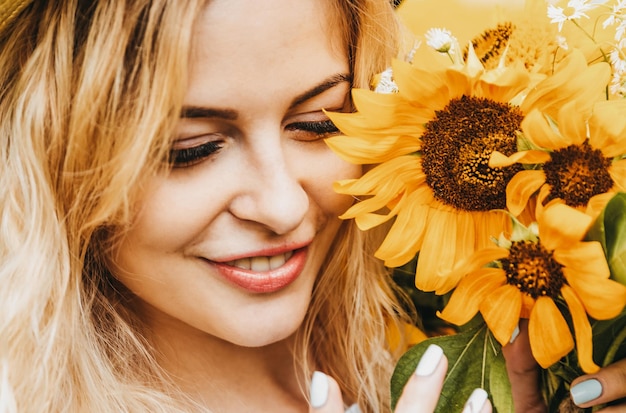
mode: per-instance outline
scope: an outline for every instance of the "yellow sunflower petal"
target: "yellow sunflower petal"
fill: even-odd
[[[537,217],[539,229],[539,234],[542,244],[549,250],[554,250],[560,246],[567,246],[577,242],[583,238],[592,222],[592,218],[584,213],[561,203],[556,203],[545,208],[541,214]]]
[[[592,317],[599,320],[611,319],[617,316],[623,309],[626,303],[626,286],[623,285],[613,280],[587,273],[583,273],[574,268],[567,267],[562,270],[569,284],[576,292],[583,304],[587,313]]]
[[[614,161],[612,165],[609,168],[609,173],[614,182],[616,187],[621,191],[626,193],[626,158],[618,161]]]
[[[584,274],[593,274],[594,278],[601,279],[608,279],[610,276],[610,271],[601,244],[595,241],[587,242],[576,242],[570,245],[559,248],[553,251],[554,257],[559,263],[577,273]]]
[[[599,366],[594,363],[593,356],[592,329],[582,304],[573,290],[566,285],[562,288],[561,292],[566,302],[572,317],[573,325],[576,338],[577,355],[579,364],[585,373],[594,373],[599,370]]]
[[[411,184],[420,185],[425,181],[425,176],[423,172],[419,158],[412,155],[406,155],[395,158],[376,166],[359,178],[339,181],[334,184],[334,190],[339,193],[350,195],[370,195],[374,194],[382,198],[391,199],[398,195],[402,189]]]
[[[427,108],[434,109],[441,109],[446,105],[449,99],[447,84],[445,77],[445,71],[441,70],[429,71],[425,71],[410,64],[399,60],[394,60],[392,64],[394,79],[399,89],[401,96],[411,102],[418,102]]]
[[[478,251],[487,248],[492,248],[494,244],[493,239],[503,233],[508,234],[512,228],[512,223],[509,215],[499,209],[478,214],[474,214],[474,221],[476,237],[475,242],[477,252]]]
[[[472,220],[471,213],[463,212],[454,212],[432,208],[429,212],[429,220],[417,265],[416,276],[416,286],[427,291],[434,291],[438,294],[443,294],[456,286],[458,279],[452,278],[449,274],[455,263],[471,255],[474,251],[475,229]]]
[[[458,325],[463,325],[472,319],[479,310],[480,304],[488,295],[506,282],[506,277],[502,269],[495,268],[481,268],[463,277],[453,292],[448,303],[440,313],[438,313],[439,317],[451,323]]]
[[[541,186],[545,183],[545,173],[541,170],[523,170],[514,175],[510,182],[508,184],[506,190],[506,195],[507,209],[515,216],[520,215],[525,208],[532,195],[538,191]]]
[[[407,103],[397,105],[393,108],[394,112],[390,113],[381,106],[380,108],[381,115],[367,115],[359,112],[353,113],[338,113],[326,112],[329,118],[343,134],[353,137],[358,136],[364,139],[375,139],[388,136],[399,136],[406,135],[419,136],[423,131],[423,125],[430,117],[430,113],[421,116],[417,109],[410,110]],[[378,94],[381,96],[390,96],[387,94]]]
[[[450,97],[450,99],[459,98],[462,96],[473,96],[476,92],[472,86],[473,82],[463,70],[464,69],[459,70],[456,68],[451,68],[446,71],[446,83],[448,86],[448,94]]]
[[[626,113],[626,100],[621,99],[619,100],[602,101],[595,104],[593,114],[589,120],[590,138],[590,143],[593,147],[601,150],[606,157],[611,158],[626,153],[626,117],[622,114]]]
[[[507,156],[499,151],[495,151],[491,154],[489,162],[489,167],[493,168],[496,167],[504,167],[512,165],[516,163],[533,164],[545,163],[551,159],[550,155],[548,152],[537,150],[529,150],[527,151],[522,151],[515,153],[511,156]]]
[[[560,135],[556,132],[548,122],[543,113],[535,109],[528,113],[522,122],[522,129],[526,138],[538,147],[550,150],[554,150],[566,147],[572,143],[566,139],[568,138]]]
[[[609,191],[611,192],[602,193],[594,196],[587,201],[587,206],[585,210],[585,213],[595,219],[598,217],[606,205],[615,195],[616,191]]]
[[[397,206],[400,210],[395,221],[382,244],[375,253],[376,257],[385,261],[385,265],[389,267],[397,267],[405,264],[412,259],[421,247],[427,222],[429,206],[421,204],[415,199],[420,197],[420,192],[414,192],[407,196],[402,205]]]
[[[574,342],[568,326],[562,315],[551,298],[545,297],[539,297],[536,301],[529,320],[529,335],[532,354],[542,368],[547,368],[555,363],[570,352],[574,347]]]
[[[528,87],[530,80],[530,76],[525,70],[509,68],[505,70],[493,81],[480,80],[475,87],[476,91],[475,94],[476,96],[488,98],[498,102],[508,102],[521,92]]]
[[[529,113],[531,109],[536,108],[556,119],[558,115],[558,110],[566,103],[576,99],[579,103],[579,109],[585,113],[590,113],[594,103],[604,99],[603,93],[610,77],[610,65],[603,63],[598,63],[588,66],[585,56],[578,50],[574,49],[558,66],[553,74],[541,82],[528,95],[521,106],[523,113]]]
[[[520,318],[529,319],[536,300],[527,294],[522,294],[522,307],[520,315]]]
[[[337,154],[343,159],[354,164],[372,164],[385,162],[396,157],[416,152],[421,149],[421,144],[417,138],[405,135],[401,136],[387,136],[371,139],[354,136],[339,135],[325,140],[326,144]]]
[[[509,284],[505,284],[487,296],[480,305],[480,310],[486,323],[493,334],[500,344],[504,345],[510,341],[512,334],[519,322],[520,314],[522,306],[522,294],[519,289]]]
[[[567,146],[571,144],[580,145],[587,140],[587,124],[584,117],[583,119],[584,112],[578,108],[578,101],[572,101],[565,104],[560,108],[558,118],[558,127],[562,136],[567,137],[568,144],[563,146]]]
[[[458,261],[452,270],[444,276],[446,279],[455,280],[462,280],[465,275],[473,271],[479,270],[488,263],[508,256],[508,250],[503,248],[491,246],[490,247],[478,250],[464,259]],[[416,277],[416,287],[425,291],[436,291],[439,285],[440,277],[429,277],[428,274],[422,275]]]

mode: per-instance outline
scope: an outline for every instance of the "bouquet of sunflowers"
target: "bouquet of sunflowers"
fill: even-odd
[[[570,380],[626,357],[626,72],[626,1],[593,0],[501,2],[501,7],[480,10],[491,19],[464,19],[484,26],[472,29],[443,13],[439,27],[420,27],[424,20],[437,21],[437,11],[463,5],[439,2],[430,10],[427,1],[405,0],[397,11],[414,34],[409,52],[379,76],[372,90],[353,90],[355,113],[328,115],[344,134],[327,140],[331,148],[350,162],[369,166],[362,178],[337,182],[336,191],[360,199],[341,218],[354,219],[363,231],[390,221],[389,233],[375,254],[400,277],[410,272],[412,290],[438,296],[437,317],[458,329],[456,334],[432,338],[412,348],[399,362],[392,383],[392,396],[396,399],[427,345],[433,341],[443,347],[449,360],[449,370],[438,412],[458,411],[474,387],[487,388],[497,412],[513,411],[510,390],[501,348],[513,338],[520,319],[528,319],[531,352],[543,370],[542,387],[551,412],[567,404]]]

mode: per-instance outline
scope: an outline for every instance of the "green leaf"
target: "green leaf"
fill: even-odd
[[[626,308],[621,314],[613,319],[609,320],[594,321],[592,324],[594,359],[601,366],[605,366],[626,357]]]
[[[599,241],[604,248],[611,273],[611,278],[625,285],[626,285],[626,193],[618,193],[609,201],[602,212],[593,224],[587,233],[586,240]]]
[[[448,359],[448,371],[438,405],[435,412],[439,413],[461,411],[466,401],[474,389],[480,387],[486,390],[490,394],[495,412],[507,413],[513,411],[511,392],[505,365],[500,346],[489,331],[486,324],[482,323],[473,323],[474,327],[454,335],[431,338],[413,347],[401,357],[392,376],[391,385],[392,406],[394,408],[405,384],[414,372],[420,358],[430,344],[436,344],[443,348],[445,354]]]

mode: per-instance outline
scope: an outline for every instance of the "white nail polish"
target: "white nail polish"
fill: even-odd
[[[480,388],[476,388],[472,393],[466,403],[462,412],[463,413],[476,413],[480,412],[483,407],[488,399],[488,395],[486,391]]]
[[[442,348],[431,343],[422,356],[416,368],[415,373],[418,376],[430,376],[435,370],[442,358],[443,354]]]
[[[313,408],[319,408],[323,406],[326,402],[328,397],[329,385],[328,377],[324,373],[317,371],[315,371],[312,378],[310,389],[310,403]]]
[[[570,392],[573,401],[576,405],[580,405],[591,401],[601,396],[603,391],[602,384],[596,379],[589,379],[571,387]]]
[[[514,330],[510,339],[510,343],[513,343],[518,336],[520,332],[519,325],[517,325]]]

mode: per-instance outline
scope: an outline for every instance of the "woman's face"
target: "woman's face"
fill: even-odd
[[[321,110],[347,111],[350,68],[337,31],[328,25],[324,3],[318,0],[276,1],[214,0],[208,3],[195,28],[189,85],[171,153],[173,171],[152,179],[141,195],[134,223],[113,256],[116,277],[138,297],[139,310],[153,328],[163,325],[203,332],[242,346],[261,346],[289,337],[301,323],[310,301],[313,284],[339,227],[338,217],[352,201],[333,192],[332,182],[360,175],[360,168],[343,162],[327,148],[323,139],[336,131]]]

